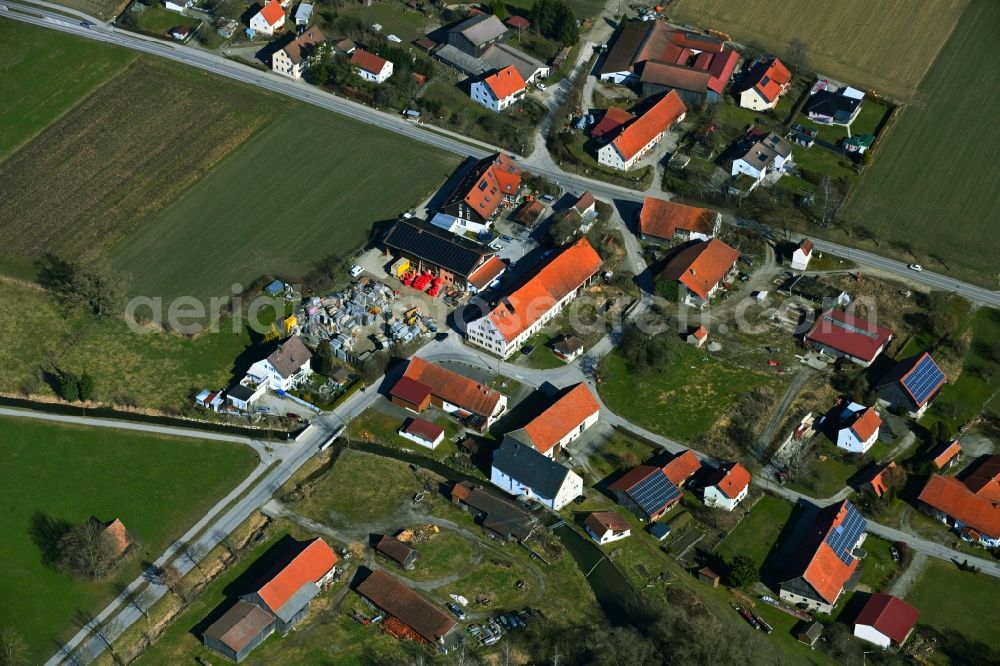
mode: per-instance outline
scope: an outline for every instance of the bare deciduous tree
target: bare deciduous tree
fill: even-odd
[[[20,666],[28,663],[28,649],[27,644],[23,637],[14,627],[5,626],[0,628],[0,666]]]

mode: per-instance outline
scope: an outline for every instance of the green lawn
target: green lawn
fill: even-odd
[[[751,511],[719,545],[716,552],[727,561],[731,561],[736,555],[743,554],[749,556],[762,567],[794,510],[792,504],[774,496],[764,495],[754,506]]]
[[[793,488],[819,498],[826,498],[834,495],[847,485],[847,480],[859,470],[857,466],[850,463],[846,453],[839,449],[823,435],[818,435],[819,443],[815,446],[806,463],[800,470],[796,479],[789,485]]]
[[[620,415],[652,431],[683,441],[690,441],[706,433],[738,398],[752,389],[766,384],[770,379],[768,375],[734,367],[713,358],[705,359],[708,353],[687,345],[679,345],[676,360],[663,370],[637,375],[630,373],[623,357],[617,353],[610,354],[599,390],[608,407]]]
[[[867,134],[874,134],[879,125],[889,110],[885,105],[866,98],[857,117],[851,126],[850,131],[851,136],[857,136]],[[848,136],[847,128],[839,125],[821,125],[809,120],[806,114],[801,114],[795,119],[795,123],[803,125],[807,129],[817,130],[819,139],[833,144],[837,144]]]
[[[254,456],[249,449],[233,444],[173,438],[105,429],[58,425],[35,420],[0,418],[5,463],[0,468],[0,485],[4,490],[0,504],[0,556],[9,573],[0,580],[0,598],[18,603],[0,603],[0,625],[11,625],[24,635],[32,650],[32,663],[39,663],[53,651],[53,641],[65,639],[77,630],[72,620],[78,611],[95,612],[115,595],[114,585],[135,578],[147,553],[158,555],[254,468]],[[43,563],[41,545],[51,543],[51,532],[44,524],[65,521],[76,524],[93,515],[105,521],[118,517],[141,543],[139,555],[126,563],[113,580],[92,583],[78,582]]]
[[[115,254],[115,265],[134,275],[133,294],[205,297],[228,294],[232,283],[245,284],[269,272],[291,279],[304,274],[320,259],[332,253],[348,253],[366,242],[372,223],[393,218],[422,199],[448,178],[459,159],[389,132],[383,132],[319,109],[296,107],[247,142],[160,215],[144,224]]]
[[[960,571],[952,564],[930,559],[917,582],[906,597],[906,601],[916,607],[920,612],[919,624],[930,626],[948,638],[948,643],[972,642],[964,653],[969,659],[973,654],[980,663],[988,663],[990,659],[986,651],[987,646],[997,649],[996,622],[997,600],[1000,595],[1000,580],[984,574],[976,574]],[[950,663],[971,663],[954,657]],[[948,645],[941,647],[947,655]],[[994,653],[994,661],[1000,656]]]
[[[233,334],[231,320],[222,320],[219,333],[208,333],[195,338],[149,331],[142,333],[132,332],[122,319],[107,317],[97,319],[81,310],[60,307],[47,293],[17,283],[4,282],[0,291],[0,339],[7,349],[17,349],[0,368],[0,392],[52,395],[52,389],[40,376],[41,369],[58,369],[79,374],[86,371],[94,377],[98,400],[106,402],[133,403],[137,406],[175,409],[188,404],[197,388],[223,388],[233,379],[234,361],[253,345],[247,328]]]
[[[1000,144],[1000,128],[992,114],[980,111],[1000,106],[1000,67],[968,67],[969,63],[992,58],[991,39],[1000,20],[1000,4],[992,0],[971,0],[957,26],[918,90],[920,102],[905,109],[874,156],[874,162],[843,209],[843,218],[865,224],[879,239],[904,241],[912,246],[924,265],[945,273],[961,268],[976,271],[981,282],[992,289],[998,286],[996,256],[1000,253],[1000,237],[995,233],[996,211],[1000,205],[1000,170],[995,168],[995,146]]]
[[[71,108],[93,89],[125,68],[136,56],[135,52],[86,39],[71,37],[52,30],[0,18],[0,87],[5,91],[4,104],[0,106],[0,161]]]
[[[861,564],[861,573],[860,582],[870,588],[872,592],[884,591],[889,582],[900,572],[899,564],[893,560],[890,550],[892,544],[888,541],[870,534],[866,539],[862,547],[867,553],[866,557]]]
[[[135,25],[142,30],[151,34],[162,35],[167,34],[173,27],[184,26],[193,30],[201,23],[199,19],[168,10],[158,5],[153,5],[141,13],[132,15]],[[201,29],[208,31],[213,30],[209,24]]]
[[[358,415],[351,423],[351,436],[356,439],[362,439],[400,448],[422,455],[439,459],[449,457],[455,454],[457,450],[455,439],[462,426],[442,412],[431,412],[422,414],[420,418],[433,422],[445,430],[445,437],[433,451],[399,435],[398,431],[408,419],[414,418],[412,414],[397,416],[391,415],[373,407]]]
[[[382,27],[381,34],[386,36],[393,34],[400,38],[404,46],[408,45],[417,38],[421,37],[439,21],[432,18],[426,17],[421,13],[410,9],[401,2],[377,2],[369,6],[365,6],[361,4],[351,4],[338,9],[337,13],[341,16],[348,16],[356,18],[364,22],[369,26],[379,23]]]

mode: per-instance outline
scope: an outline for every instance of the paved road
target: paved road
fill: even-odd
[[[416,124],[320,90],[301,81],[293,81],[269,72],[262,72],[207,51],[120,30],[93,17],[88,18],[95,26],[88,28],[66,15],[69,10],[62,9],[58,12],[38,6],[16,2],[4,2],[0,15],[17,20],[136,50],[169,59],[287,96],[347,116],[360,122],[398,133],[420,142],[464,156],[482,157],[500,149],[448,131]],[[918,273],[908,270],[905,263],[826,241],[814,239],[815,246],[822,251],[914,280],[932,288],[953,291],[973,301],[987,305],[1000,306],[1000,293],[965,283],[928,271]],[[524,166],[573,192],[591,191],[596,197],[608,200],[642,201],[642,194],[629,189],[565,172],[553,163],[547,151],[535,150],[532,155],[520,161]],[[736,220],[739,225],[763,227],[754,221]],[[86,14],[74,10],[74,15],[84,18]]]
[[[195,567],[194,560],[184,555],[184,544],[193,544],[196,559],[200,559],[264,505],[278,488],[282,485],[343,425],[372,404],[379,397],[375,386],[363,392],[357,392],[336,409],[321,415],[295,442],[273,444],[273,454],[268,452],[268,462],[262,460],[253,473],[236,487],[154,562],[154,566],[161,567],[172,561],[183,574]],[[184,429],[78,417],[56,417],[20,410],[4,410],[0,412],[6,415],[53,420],[103,427],[140,429],[174,435],[241,442],[254,447],[254,440],[198,431],[193,433]],[[93,624],[81,630],[55,655],[46,662],[46,666],[55,666],[65,661],[74,662],[68,655],[81,652],[93,658],[105,651],[105,643],[92,633]],[[113,618],[108,638],[114,638],[142,617],[141,612],[119,596],[95,617],[95,623],[102,624]],[[147,584],[152,600],[160,599],[168,589],[155,580],[149,581],[143,575],[128,584],[127,592],[133,592]],[[93,659],[77,659],[88,664]],[[237,502],[223,512],[237,498]]]

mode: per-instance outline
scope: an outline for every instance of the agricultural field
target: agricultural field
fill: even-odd
[[[0,278],[0,340],[7,349],[17,349],[0,367],[0,392],[50,397],[54,393],[42,374],[57,369],[79,374],[85,371],[93,376],[98,400],[156,409],[173,409],[189,403],[195,390],[201,388],[220,388],[232,382],[235,359],[246,354],[256,357],[251,334],[245,328],[233,334],[229,320],[222,322],[221,331],[192,338],[152,331],[141,333],[132,332],[122,319],[107,317],[97,319],[85,311],[60,306],[46,293],[35,287]]]
[[[143,58],[108,83],[18,151],[15,158],[0,163],[0,189],[7,194],[0,200],[0,231],[7,240],[3,253],[36,258],[49,251],[68,258],[109,249],[170,203],[272,117],[278,106],[274,98],[205,74]],[[143,268],[157,253],[142,257]],[[187,267],[213,264],[185,262]]]
[[[89,93],[129,65],[135,58],[135,53],[89,40],[72,37],[43,28],[0,18],[0,80],[5,91],[5,102],[0,108],[0,160],[4,159],[20,146],[70,109]]]
[[[993,67],[970,67],[969,62],[985,62],[994,55],[990,42],[1000,21],[1000,4],[990,0],[973,0],[919,90],[918,101],[906,108],[884,139],[872,165],[843,208],[843,217],[861,224],[900,249],[903,260],[917,260],[933,270],[946,273],[962,269],[974,270],[984,285],[996,289],[998,274],[995,258],[1000,251],[1000,241],[995,233],[996,211],[1000,205],[1000,172],[995,167],[994,147],[1000,143],[1000,129],[992,114],[981,111],[1000,105],[1000,69]]]
[[[115,585],[132,580],[140,571],[142,556],[129,560],[112,579],[90,583],[73,580],[44,561],[65,525],[79,523],[92,515],[106,521],[118,517],[141,543],[142,552],[159,553],[253,469],[255,456],[248,448],[228,443],[172,438],[131,432],[73,426],[23,419],[0,418],[4,449],[4,464],[0,468],[0,484],[4,489],[0,509],[0,555],[8,571],[16,574],[0,578],[0,597],[18,602],[0,604],[0,626],[12,626],[23,635],[31,648],[31,663],[39,663],[53,651],[53,640],[63,640],[76,631],[74,616],[79,612],[95,612],[115,595]]]
[[[969,0],[941,0],[931,3],[915,3],[910,0],[887,0],[874,4],[866,0],[848,0],[818,5],[810,0],[785,0],[781,2],[766,0],[677,0],[667,11],[673,21],[728,33],[733,40],[771,52],[795,64],[793,41],[805,44],[806,68],[857,86],[873,90],[905,101],[914,98],[920,83],[957,23]]]
[[[303,275],[320,259],[332,253],[348,253],[364,243],[374,222],[391,219],[418,203],[446,180],[460,160],[395,134],[380,131],[321,110],[298,106],[291,109],[244,145],[157,216],[145,223],[113,253],[114,265],[133,276],[132,289],[134,294],[171,296],[189,295],[201,298],[229,294],[232,283],[246,284],[269,272],[290,279]],[[246,109],[256,114],[256,105]]]
[[[79,10],[96,17],[108,20],[112,19],[125,10],[130,0],[57,0],[56,4],[62,5],[69,8]]]

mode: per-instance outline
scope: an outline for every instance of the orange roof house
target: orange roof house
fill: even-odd
[[[598,162],[621,170],[627,170],[659,141],[669,128],[684,118],[687,110],[676,91],[671,90],[644,113],[629,124],[608,144],[598,150]]]
[[[526,87],[526,83],[516,68],[512,64],[484,78],[483,82],[489,89],[497,100],[503,100],[525,91]]]
[[[776,58],[759,60],[751,67],[748,75],[745,80],[744,88],[740,95],[740,105],[745,108],[758,110],[774,108],[780,96],[787,90],[792,78],[791,73],[783,63]]]
[[[873,492],[877,497],[881,497],[887,492],[888,488],[884,478],[886,472],[896,469],[896,465],[895,462],[890,462],[878,470],[869,483]]]
[[[749,471],[739,463],[731,463],[722,466],[718,469],[716,474],[709,482],[718,489],[724,496],[734,500],[748,488],[751,478]]]
[[[952,465],[961,456],[962,448],[958,440],[944,444],[935,451],[932,458],[932,462],[937,469],[943,469]]]
[[[798,558],[788,570],[789,578],[780,584],[780,598],[795,604],[803,604],[814,610],[829,613],[856,569],[858,562],[853,550],[865,539],[866,521],[850,502],[845,500],[839,504],[832,505],[819,511],[800,544]]]
[[[644,200],[639,219],[640,232],[643,239],[671,240],[679,236],[685,239],[699,239],[706,240],[717,233],[721,220],[721,213],[707,209],[689,206],[658,198],[647,196]]]
[[[278,0],[270,0],[251,19],[249,27],[255,31],[267,35],[273,34],[275,30],[283,26],[286,18],[284,10]]]
[[[671,482],[678,488],[682,487],[701,467],[701,463],[692,450],[686,450],[682,453],[677,455],[668,462],[662,468],[664,473]]]
[[[689,334],[686,340],[686,342],[700,348],[708,338],[708,331],[704,325],[700,325]]]
[[[335,566],[338,560],[330,546],[322,538],[317,538],[304,544],[296,555],[274,570],[264,584],[253,593],[242,596],[243,600],[257,605],[274,614],[278,618],[281,629],[286,629],[304,617],[307,610],[309,601],[320,592],[319,585]]]
[[[521,171],[512,158],[502,152],[487,157],[475,164],[463,177],[441,206],[441,212],[455,217],[479,223],[488,223],[503,203],[514,203],[520,190],[521,182]]]
[[[562,308],[584,286],[593,278],[600,268],[602,260],[586,238],[581,238],[574,243],[563,247],[536,273],[523,284],[501,300],[487,315],[469,324],[467,330],[469,342],[482,347],[504,358],[510,356],[521,342],[531,335],[551,316],[556,308]]]
[[[990,547],[1000,546],[1000,502],[990,497],[990,486],[981,486],[979,494],[968,485],[968,478],[963,481],[951,476],[932,475],[919,497],[919,501],[936,517],[951,525],[967,539],[980,542]],[[978,534],[974,538],[964,531],[970,528]]]
[[[559,448],[564,447],[597,422],[600,409],[598,402],[586,384],[580,382],[566,392],[542,413],[527,424],[522,430],[524,437],[517,437],[521,441],[532,446],[541,453],[550,456],[558,452]],[[517,436],[520,431],[515,431],[512,436]]]
[[[591,136],[595,138],[612,137],[625,125],[632,121],[635,117],[632,113],[620,108],[612,106],[608,108],[600,121],[596,123],[591,131]]]
[[[506,408],[506,397],[499,392],[483,384],[438,365],[413,356],[409,362],[402,378],[410,380],[428,388],[431,393],[431,403],[447,411],[470,417],[470,424],[481,430],[487,429],[492,423]]]
[[[699,242],[681,251],[668,262],[660,277],[667,280],[677,280],[691,292],[686,295],[685,303],[700,308],[719,287],[735,265],[740,256],[740,252],[714,237],[706,241]]]
[[[374,76],[379,76],[382,72],[388,62],[386,59],[363,49],[356,48],[351,55],[351,64]]]

